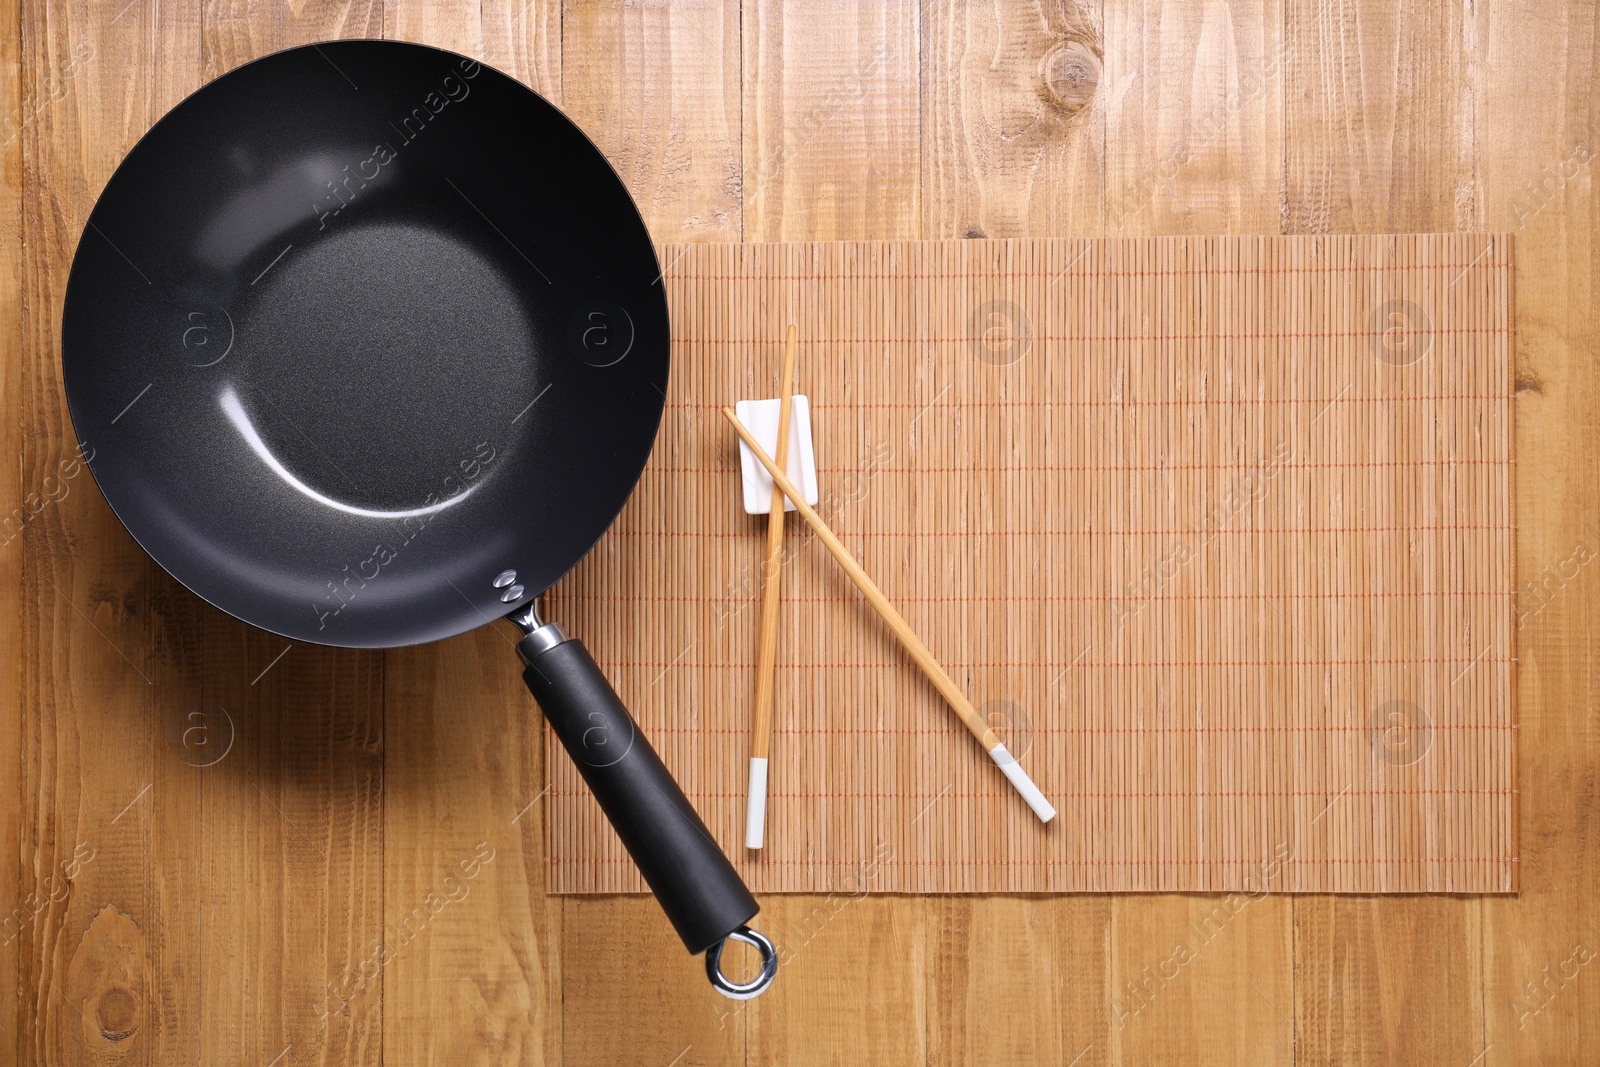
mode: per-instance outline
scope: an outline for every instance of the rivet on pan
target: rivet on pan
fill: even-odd
[[[497,575],[493,580],[493,588],[502,589],[515,583],[518,573],[514,570],[508,569]]]
[[[522,597],[524,593],[524,587],[520,585],[513,585],[503,591],[501,598],[502,602],[507,603],[511,603],[516,601]]]

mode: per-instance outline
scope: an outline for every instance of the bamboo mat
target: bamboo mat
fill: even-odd
[[[651,464],[615,528],[553,594],[550,614],[589,645],[718,839],[757,892],[1221,891],[1504,892],[1516,889],[1510,239],[1502,234],[1437,236],[1148,238],[672,246],[662,250],[675,339],[669,402]],[[785,324],[801,333],[796,388],[812,398],[824,515],[1061,810],[1051,826],[1039,825],[799,520],[790,517],[765,851],[746,852],[742,832],[765,520],[741,512],[736,442],[717,407],[775,394]],[[553,739],[546,815],[551,889],[556,893],[637,892],[642,882]]]

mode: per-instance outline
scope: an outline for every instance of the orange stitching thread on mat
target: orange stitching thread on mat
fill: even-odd
[[[1156,668],[1211,669],[1225,667],[1306,667],[1491,663],[1510,663],[1516,661],[1514,657],[1434,657],[1409,659],[1388,659],[1224,661],[1086,661],[1077,663],[1024,661],[943,661],[944,667],[989,668],[1010,668],[1027,667],[1056,668],[1068,666],[1084,669],[1136,668],[1143,669]],[[604,660],[603,665],[618,668],[658,668],[725,669],[752,670],[757,665],[753,662],[629,661]],[[887,669],[910,666],[909,661],[887,662],[832,662],[778,663],[778,670]]]
[[[1087,407],[1105,407],[1128,408],[1213,405],[1264,405],[1279,406],[1297,404],[1414,403],[1455,401],[1513,402],[1514,396],[1475,394],[1450,394],[1415,396],[1346,396],[1327,398],[1228,398],[1085,400],[1060,399],[1028,400],[997,399],[983,401],[982,408]],[[949,402],[926,404],[914,402],[876,401],[814,400],[811,408],[813,416],[834,409],[898,409],[941,410],[965,406]],[[719,403],[673,402],[673,410],[720,409],[723,405]]]
[[[1034,342],[1147,342],[1237,340],[1294,340],[1336,338],[1372,338],[1380,335],[1372,330],[1348,331],[1294,332],[1224,334],[1220,333],[1127,335],[1115,334],[1094,335],[1040,334],[1032,336]],[[868,344],[879,346],[949,344],[966,346],[972,343],[972,337],[876,337],[854,338],[827,337],[823,338],[801,338],[801,346],[834,346],[846,344]],[[756,347],[768,343],[767,338],[699,338],[678,336],[673,338],[674,345],[683,345]],[[1435,335],[1503,335],[1512,333],[1510,327],[1435,327],[1429,332]]]
[[[1405,599],[1423,597],[1516,597],[1516,590],[1366,590],[1354,592],[1322,592],[1159,594],[1140,598],[1149,601],[1349,599]],[[748,595],[730,595],[722,597],[678,595],[637,595],[584,594],[584,601],[635,603],[639,602],[688,603],[710,606],[715,604],[741,602],[749,599]],[[1054,595],[1007,594],[1007,602],[1087,602],[1102,603],[1120,598],[1108,594],[1098,595],[1061,593]],[[989,595],[947,596],[895,596],[895,603],[992,603],[995,598]],[[857,595],[839,596],[785,596],[785,603],[854,603],[860,601]],[[686,533],[681,536],[703,536]]]
[[[1038,465],[906,468],[902,467],[874,467],[875,475],[887,474],[910,475],[991,473],[1100,473],[1252,470],[1261,464],[1247,462],[1216,464]],[[1377,469],[1446,466],[1510,466],[1516,461],[1509,459],[1417,459],[1310,463],[1279,463],[1276,470]],[[677,467],[653,466],[647,469],[660,473],[728,476],[738,470],[732,467]],[[860,473],[857,468],[844,467],[818,467],[818,474]]]
[[[1358,534],[1516,530],[1513,524],[1463,524],[1459,525],[1428,525],[1383,527],[1251,528],[1198,527],[1157,530],[1043,530],[1017,531],[1003,530],[981,531],[833,531],[837,537],[877,538],[1014,537],[1113,537],[1209,535],[1298,534]],[[734,531],[643,530],[615,530],[612,536],[673,538],[677,537],[750,539],[748,532]]]
[[[1374,728],[1369,725],[1314,725],[1292,726],[1236,725],[1209,727],[1167,727],[1151,726],[1129,727],[1043,727],[1035,725],[1028,729],[1029,735],[1172,734],[1284,733],[1372,733]],[[926,735],[951,736],[950,729],[930,727],[896,728],[889,727],[855,728],[830,725],[820,729],[772,727],[774,733],[823,737],[834,734],[913,736]],[[708,734],[747,735],[748,729],[657,725],[649,725],[649,734]],[[1430,725],[1430,731],[1449,730],[1477,731],[1492,730],[1517,730],[1517,723],[1442,723]]]
[[[876,272],[796,275],[763,273],[722,275],[669,273],[665,276],[672,281],[752,282],[757,281],[834,281],[851,282],[861,280],[952,280],[985,279],[999,281],[1017,278],[1089,278],[1122,277],[1133,278],[1317,274],[1459,269],[1505,269],[1511,264],[1474,262],[1466,264],[1384,264],[1297,268],[1293,267],[1150,271],[1124,271],[1114,270],[1087,272],[1011,271],[986,271],[931,274],[923,273],[886,273]]]

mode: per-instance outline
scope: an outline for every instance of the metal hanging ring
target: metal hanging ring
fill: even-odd
[[[706,968],[709,981],[718,992],[732,1000],[749,1000],[759,995],[773,982],[778,966],[777,953],[772,943],[762,934],[746,926],[742,926],[729,934],[727,938],[712,945],[706,952]],[[722,950],[729,939],[740,941],[755,947],[761,953],[761,968],[756,977],[748,982],[736,982],[728,978],[720,968]]]

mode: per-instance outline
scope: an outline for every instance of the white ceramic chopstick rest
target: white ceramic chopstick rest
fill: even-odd
[[[784,468],[792,483],[803,492],[807,504],[815,506],[819,498],[808,398],[805,394],[795,393],[791,399],[790,439]],[[772,509],[773,479],[742,441],[740,451],[744,511],[752,515],[770,514]],[[737,417],[751,432],[770,456],[776,454],[780,399],[738,401],[736,408]],[[796,511],[793,502],[786,499],[786,511]]]

